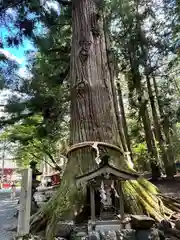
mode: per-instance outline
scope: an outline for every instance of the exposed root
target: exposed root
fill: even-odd
[[[174,211],[179,212],[180,212],[180,211],[176,206],[176,202],[171,201],[171,205],[167,204],[166,197],[162,197],[162,195],[159,195],[159,192],[157,188],[151,183],[144,179],[140,179],[137,181],[126,182],[124,185],[124,191],[126,196],[132,195],[135,199],[135,201],[131,201],[129,205],[131,205],[131,212],[136,213],[138,208],[142,210],[137,213],[145,213],[151,216],[158,221],[160,221],[164,219],[168,219],[173,215]],[[128,190],[130,189],[131,191]]]
[[[137,214],[146,214],[151,216],[159,222],[164,219],[168,220],[176,213],[180,213],[180,203],[178,201],[160,194],[156,186],[144,179],[140,179],[137,181],[129,181],[125,182],[123,188],[124,192],[125,200],[128,204],[128,208],[130,213]],[[77,189],[74,183],[69,180],[68,178],[69,182],[64,180],[56,195],[36,214],[32,217],[31,226],[31,232],[37,232],[42,230],[42,228],[46,229],[46,238],[49,240],[53,239],[53,235],[56,229],[56,226],[59,220],[63,218],[66,219],[73,219],[76,211],[77,213],[83,203],[83,191],[80,193]]]
[[[78,157],[76,151],[70,156],[70,160],[67,165],[61,184],[55,195],[49,201],[46,205],[42,207],[39,212],[32,217],[31,224],[31,232],[35,233],[39,231],[46,230],[46,239],[50,240],[54,238],[54,234],[56,231],[56,227],[59,221],[64,219],[69,220],[73,220],[75,216],[79,214],[82,208],[85,203],[86,189],[85,185],[80,188],[82,189],[77,189],[75,182],[75,177],[98,167],[94,160],[96,157],[91,147],[84,149],[78,149]],[[146,214],[151,216],[159,222],[164,219],[168,220],[173,216],[175,212],[180,214],[180,209],[179,204],[176,200],[170,199],[160,194],[157,187],[150,182],[145,179],[141,178],[136,181],[128,181],[124,182],[123,187],[125,202],[127,206],[125,206],[129,213],[138,214]],[[109,156],[113,155],[115,159],[114,162],[117,167],[119,163],[126,165],[124,159],[119,159],[119,154],[116,152],[108,152]]]

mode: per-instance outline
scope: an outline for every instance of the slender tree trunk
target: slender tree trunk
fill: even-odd
[[[133,84],[136,89],[136,93],[138,98],[139,106],[139,114],[142,120],[145,134],[145,138],[147,146],[148,152],[150,155],[150,163],[152,174],[152,179],[156,179],[161,176],[160,175],[160,171],[159,164],[158,154],[151,126],[151,123],[148,111],[147,106],[148,101],[145,99],[144,95],[144,91],[142,87],[141,80],[141,76],[139,70],[138,61],[133,57],[136,55],[133,55],[134,49],[134,47],[131,43],[129,46],[129,56],[131,68],[131,76]]]
[[[159,93],[156,81],[155,76],[152,76],[154,89],[155,91],[156,99],[158,104],[158,108],[160,116],[163,117],[164,113],[163,107],[162,106],[162,102],[161,104]]]
[[[142,90],[141,83],[139,83],[137,87],[138,96],[139,102],[140,113],[139,113],[142,120],[143,125],[145,134],[145,138],[147,146],[148,152],[150,155],[150,163],[152,174],[152,178],[154,179],[158,179],[156,178],[160,177],[160,172],[159,163],[158,154],[156,146],[155,141],[153,134],[151,125],[151,121],[149,115],[147,107],[147,101],[144,97],[143,88]]]
[[[150,154],[150,158],[151,158],[150,162],[152,174],[152,178],[155,179],[157,179],[159,176],[160,178],[160,172],[159,163],[158,154],[156,146],[155,141],[152,130],[151,125],[151,123],[149,115],[146,104],[145,103],[141,103],[141,115],[144,128],[145,133],[145,137],[149,154]]]
[[[163,107],[161,102],[160,99],[159,93],[155,77],[153,75],[152,80],[153,78],[153,84],[156,96],[156,98],[158,105],[162,125],[165,139],[165,142],[167,146],[166,158],[164,164],[165,170],[168,177],[173,177],[176,172],[174,162],[174,156],[172,142],[170,134],[170,129],[168,116],[165,114],[164,113]],[[152,92],[151,85],[149,86],[151,92]],[[162,148],[163,158],[164,156],[163,150]],[[154,98],[153,94],[151,93],[150,93],[153,97]],[[159,129],[160,127],[160,123],[158,123],[159,125]],[[153,100],[152,104],[154,104],[155,105]],[[157,111],[156,114],[154,115],[157,115]],[[149,81],[150,83],[150,78]],[[156,107],[155,110],[156,112]],[[148,90],[149,92],[149,89]],[[160,139],[161,141],[161,138]]]
[[[159,122],[158,115],[156,109],[154,98],[153,92],[151,87],[150,78],[148,75],[146,76],[147,86],[149,97],[152,113],[154,123],[155,127],[155,133],[156,137],[160,144],[163,144],[163,137],[161,131],[161,127]]]
[[[170,177],[172,173],[171,172],[169,168],[166,167],[169,166],[167,153],[164,145],[163,134],[162,136],[161,127],[159,122],[158,115],[156,109],[154,98],[152,90],[150,81],[150,77],[147,75],[146,77],[148,93],[149,95],[150,102],[152,113],[154,124],[155,130],[155,134],[156,138],[159,143],[160,148],[162,153],[162,160],[163,160],[166,171],[167,176]]]
[[[120,82],[117,82],[117,87],[118,97],[119,101],[120,111],[122,122],[123,129],[126,142],[126,153],[128,154],[127,157],[131,157],[130,158],[132,162],[132,156],[131,145],[129,136],[128,131],[128,129],[125,113],[123,99],[122,94]]]
[[[118,75],[117,68],[117,67],[115,63],[115,58],[111,50],[110,41],[110,37],[109,37],[107,32],[105,32],[105,28],[104,26],[105,37],[107,56],[108,65],[110,73],[111,84],[113,99],[115,112],[118,129],[121,142],[121,147],[125,153],[127,150],[127,148],[126,141],[123,129],[122,122],[120,117],[119,104],[118,106],[117,95],[116,88],[114,82],[115,84],[115,78],[117,78],[117,73]]]
[[[134,166],[132,159],[132,155],[130,147],[130,143],[129,138],[127,132],[127,124],[125,125],[124,123],[126,122],[124,109],[123,100],[122,100],[118,102],[119,97],[118,92],[118,86],[116,90],[117,83],[115,87],[115,78],[118,78],[118,74],[119,74],[117,62],[113,54],[111,49],[110,38],[106,31],[106,30],[104,27],[106,45],[107,49],[107,57],[110,73],[111,82],[113,97],[114,101],[114,105],[116,117],[117,122],[118,126],[119,135],[121,140],[121,147],[123,150],[129,167],[131,168],[135,167]],[[125,128],[126,126],[126,130]]]

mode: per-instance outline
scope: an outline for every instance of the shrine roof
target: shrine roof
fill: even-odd
[[[97,177],[108,174],[112,174],[110,175],[113,176],[117,177],[117,180],[134,180],[138,179],[140,175],[135,173],[130,172],[122,170],[120,170],[110,165],[108,164],[110,163],[106,163],[101,166],[93,171],[87,173],[83,175],[76,177],[76,182],[77,184],[83,182],[87,182],[97,178]],[[103,178],[106,179],[106,177]]]

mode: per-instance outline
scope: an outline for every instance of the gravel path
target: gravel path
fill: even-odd
[[[0,240],[11,240],[14,234],[16,234],[16,233],[11,231],[11,229],[15,228],[17,225],[17,220],[18,219],[14,218],[14,213],[15,215],[18,206],[17,201],[18,203],[18,198],[14,199],[16,200],[11,200],[10,197],[10,192],[4,191],[1,190],[0,193]]]

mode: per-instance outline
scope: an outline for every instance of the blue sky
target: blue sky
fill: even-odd
[[[20,63],[20,71],[22,72],[25,67],[27,59],[26,60],[25,52],[28,50],[35,50],[32,43],[27,39],[24,39],[23,44],[17,47],[12,47],[4,46],[4,50],[8,51],[8,52],[14,56],[18,63]],[[0,27],[0,37],[4,43],[5,38],[9,35],[13,35],[14,36],[18,33],[18,29],[14,28],[13,23],[12,25],[10,21],[7,26]],[[53,8],[56,12],[57,11],[58,16],[60,14],[60,10],[59,5],[56,1],[57,0],[49,0],[45,2],[44,8],[49,12],[49,9]],[[16,20],[16,15],[14,11],[10,8],[7,10],[9,15],[15,20]],[[42,29],[42,25],[38,26],[38,31]]]
[[[24,39],[23,44],[22,44],[17,47],[9,47],[5,44],[2,50],[0,47],[0,51],[5,51],[5,55],[7,55],[6,52],[7,51],[9,57],[9,53],[12,55],[14,60],[19,63],[19,68],[17,72],[18,75],[22,77],[27,77],[29,73],[28,72],[26,66],[27,64],[26,51],[30,50],[34,50],[34,47],[32,42],[27,39]],[[0,93],[0,104],[4,104],[6,101],[9,95],[9,91],[7,90],[1,90]],[[8,30],[6,28],[2,27],[0,27],[0,36],[4,43],[6,42],[5,39],[9,34]],[[2,111],[0,108],[0,116],[2,115]]]
[[[9,47],[6,45],[4,45],[4,49],[9,51],[9,52],[15,56],[19,59],[21,59],[23,60],[25,56],[23,55],[25,55],[25,51],[32,49],[33,49],[33,45],[28,39],[24,39],[23,44],[19,45],[21,46],[15,47]],[[18,34],[18,29],[14,29],[13,31],[13,26],[12,26],[9,24],[8,28],[4,27],[6,26],[0,27],[0,34],[1,32],[0,36],[4,43],[6,38],[8,35],[12,36],[10,35],[16,36],[17,32]]]
[[[25,66],[26,60],[25,52],[28,50],[34,49],[33,44],[28,40],[24,40],[23,44],[17,47],[6,47],[3,49],[7,50],[19,60],[18,62],[23,66]]]
[[[3,48],[6,50],[14,56],[15,56],[16,59],[19,64],[19,69],[17,73],[22,77],[25,77],[27,74],[27,67],[26,69],[27,61],[26,56],[25,54],[27,50],[33,50],[34,48],[32,43],[28,40],[24,40],[23,44],[18,47],[9,47]]]
[[[19,65],[19,71],[18,71],[21,76],[25,75],[26,69],[26,67],[25,67],[27,63],[26,54],[25,54],[27,50],[34,50],[34,47],[32,42],[27,39],[24,39],[23,43],[21,44],[17,47],[10,47],[5,44],[4,45],[2,51],[6,51],[11,54],[13,55],[13,59],[20,64]],[[16,31],[17,30],[12,30],[11,26],[9,26],[11,32],[9,32],[7,28],[3,27],[0,27],[0,36],[4,44],[5,42],[6,42],[6,38],[7,36],[13,34],[15,37]]]

